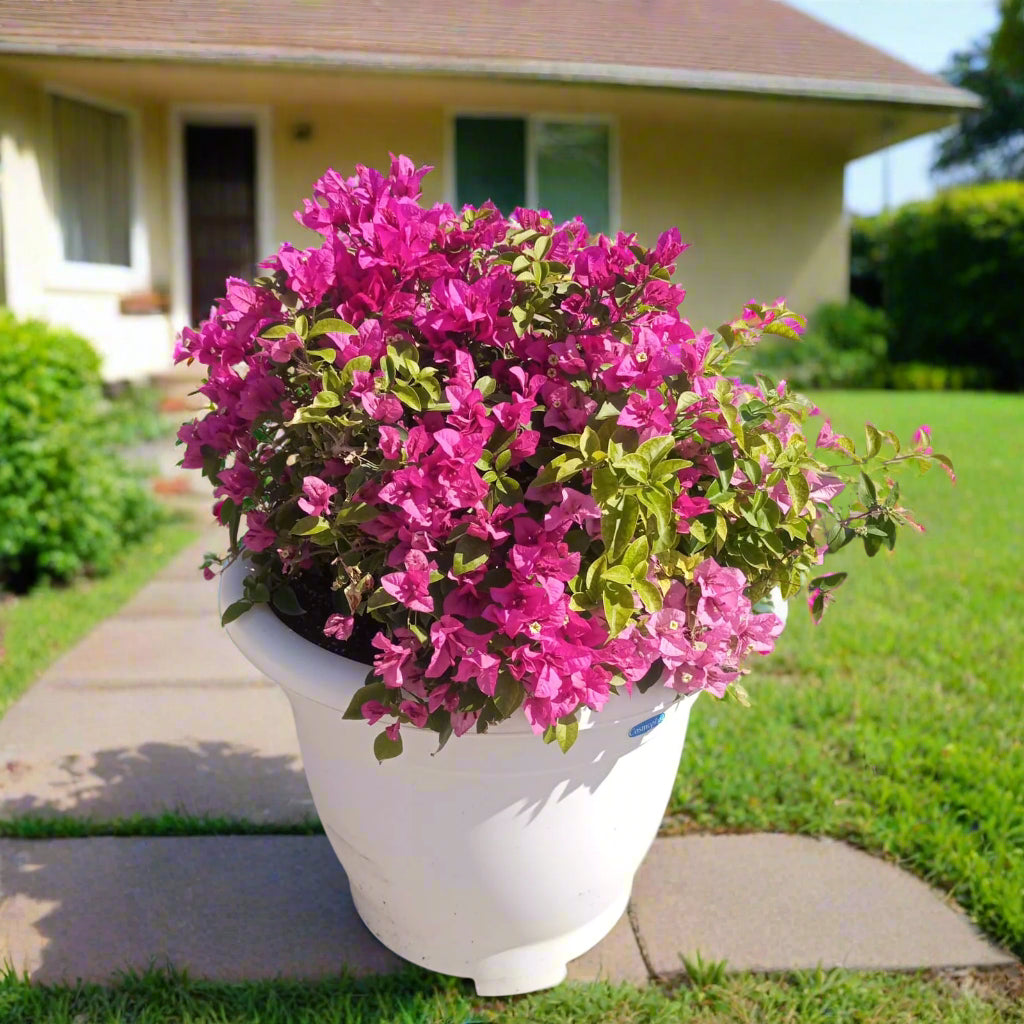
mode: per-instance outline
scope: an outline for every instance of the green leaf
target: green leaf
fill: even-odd
[[[665,672],[665,668],[662,662],[659,660],[654,662],[651,667],[643,677],[634,684],[634,689],[643,694],[645,693],[661,680]]]
[[[738,683],[734,682],[728,685],[725,693],[726,699],[743,707],[748,708],[752,706],[749,696],[745,688]]]
[[[597,433],[588,425],[582,433],[579,448],[583,455],[589,458],[595,454],[600,448],[600,439]]]
[[[452,571],[456,575],[461,575],[478,568],[486,562],[490,554],[491,547],[487,540],[470,535],[465,535],[456,542]]]
[[[560,482],[571,477],[582,470],[584,463],[582,459],[576,458],[571,458],[557,466],[556,481]]]
[[[786,324],[779,320],[776,320],[764,325],[761,329],[764,334],[774,335],[786,338],[792,341],[800,342],[802,338],[800,334]]]
[[[391,386],[391,390],[394,394],[404,404],[417,411],[422,411],[422,401],[417,391],[411,386],[401,381],[395,381]]]
[[[271,602],[278,611],[287,616],[297,616],[305,614],[305,610],[300,604],[291,586],[283,585],[274,590],[271,597]]]
[[[320,336],[329,333],[337,333],[349,335],[353,335],[358,334],[358,329],[352,325],[338,318],[330,317],[317,321],[310,331],[308,336],[311,338]]]
[[[786,478],[786,485],[792,499],[794,511],[798,513],[805,508],[810,496],[810,487],[804,475],[799,472],[795,472]]]
[[[633,584],[634,588],[648,611],[653,613],[661,610],[663,606],[663,596],[659,587],[645,580],[636,580]]]
[[[224,626],[237,619],[253,606],[253,602],[246,599],[239,599],[226,608],[221,617],[221,625]]]
[[[653,476],[656,481],[668,480],[669,478],[674,477],[680,470],[691,467],[693,463],[689,460],[679,459],[665,459],[658,464],[655,471],[653,471]]]
[[[865,506],[871,507],[877,503],[877,494],[875,484],[871,477],[862,471],[860,474],[860,480],[858,486],[858,496]]]
[[[563,753],[567,753],[577,739],[579,730],[579,724],[574,715],[560,719],[555,726],[555,739]]]
[[[644,565],[648,562],[650,551],[650,544],[649,539],[645,536],[641,536],[632,542],[624,553],[622,560],[623,564],[631,571],[635,570],[639,565]]]
[[[671,493],[657,489],[652,489],[643,495],[644,504],[649,508],[655,517],[658,530],[658,537],[654,549],[655,553],[673,548],[677,542],[677,519],[673,504],[673,497]]]
[[[376,681],[358,688],[342,717],[347,720],[363,720],[361,707],[370,700],[375,700],[381,703],[386,703],[390,692],[382,681]]]
[[[290,531],[293,535],[304,536],[311,536],[322,532],[329,529],[329,525],[326,520],[318,516],[309,515],[303,517],[294,524]]]
[[[618,492],[618,478],[612,469],[606,465],[601,465],[594,470],[592,476],[591,493],[597,504],[604,506]]]
[[[380,513],[377,508],[362,502],[344,504],[335,517],[334,522],[336,526],[369,522],[377,518]]]
[[[493,377],[487,376],[481,376],[474,384],[475,389],[479,391],[482,397],[486,397],[492,394],[496,387],[496,382]]]
[[[649,438],[638,447],[637,452],[652,468],[668,455],[676,445],[676,439],[670,435]]]
[[[308,356],[321,359],[329,363],[334,363],[338,354],[337,350],[332,348],[323,348],[308,350]]]
[[[381,587],[378,587],[371,595],[368,600],[366,606],[368,611],[373,611],[377,609],[393,605],[397,603],[397,599]]]
[[[617,467],[624,469],[628,475],[639,482],[644,483],[648,482],[650,477],[650,468],[647,460],[637,454],[627,454],[617,461]]]
[[[553,440],[555,444],[575,450],[579,450],[583,434],[577,433],[570,433],[556,436]]]
[[[308,317],[304,314],[300,314],[296,317],[295,324],[295,331],[303,340],[307,337],[309,326],[309,322]]]
[[[602,538],[610,561],[617,561],[623,554],[631,542],[636,529],[639,512],[639,499],[633,495],[627,495],[622,498],[621,507],[605,507],[602,517]]]
[[[632,586],[634,582],[633,577],[629,569],[624,565],[619,564],[609,567],[603,572],[601,577],[603,581],[607,581],[627,586]]]
[[[315,396],[313,404],[315,408],[333,408],[340,404],[340,399],[337,393],[327,390],[323,390]]]
[[[400,734],[396,740],[392,740],[388,735],[386,731],[382,731],[374,740],[373,751],[375,756],[379,762],[399,756],[403,750],[403,742]]]
[[[506,670],[500,670],[498,677],[493,698],[495,706],[503,718],[508,718],[517,710],[524,700],[525,692],[521,684]]]
[[[260,337],[268,339],[277,339],[284,338],[296,333],[295,328],[287,324],[280,324],[272,326],[261,332]]]
[[[881,447],[882,439],[879,431],[871,423],[865,424],[866,450],[866,457],[871,458],[878,454]]]
[[[605,615],[609,628],[609,637],[614,638],[623,630],[632,617],[634,610],[632,591],[629,587],[615,583],[609,583],[602,589],[602,599]]]
[[[848,572],[837,572],[816,577],[809,581],[808,586],[813,589],[819,589],[826,592],[831,591],[838,587],[847,579]]]

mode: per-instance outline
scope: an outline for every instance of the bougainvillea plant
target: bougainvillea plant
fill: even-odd
[[[685,292],[670,279],[683,245],[674,229],[647,249],[632,235],[591,238],[580,219],[556,226],[543,211],[424,207],[418,201],[424,169],[398,157],[387,176],[361,166],[349,180],[329,170],[296,218],[324,240],[306,251],[284,244],[253,284],[233,278],[207,322],[182,332],[175,357],[204,364],[210,410],[181,429],[185,467],[198,468],[216,485],[215,516],[230,530],[230,553],[203,568],[242,556],[250,566],[241,598],[224,612],[225,623],[265,601],[284,617],[307,615],[300,599],[312,582],[329,596],[314,627],[336,645],[362,629],[373,664],[347,714],[384,726],[373,747],[380,759],[400,753],[402,726],[433,729],[442,739],[495,724],[522,708],[534,731],[569,749],[582,707],[599,711],[613,693],[664,684],[684,695],[701,690],[745,700],[737,682],[750,655],[770,653],[783,622],[758,605],[776,587],[788,599],[807,584],[812,612],[818,618],[845,574],[817,574],[825,553],[860,537],[869,555],[894,544],[899,527],[913,523],[888,475],[895,465],[944,463],[921,431],[906,451],[894,434],[868,426],[863,451],[826,425],[811,444],[800,430],[810,404],[767,377],[745,385],[730,370],[736,355],[766,333],[798,340],[803,321],[782,303],[751,305],[716,333],[693,330],[677,311]]]

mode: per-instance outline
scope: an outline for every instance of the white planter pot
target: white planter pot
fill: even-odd
[[[660,686],[642,694],[614,696],[599,715],[584,715],[577,742],[566,755],[533,734],[522,712],[486,733],[453,737],[439,754],[436,734],[403,726],[404,754],[380,764],[371,751],[378,729],[341,717],[368,668],[315,646],[288,628],[265,606],[257,606],[226,627],[233,642],[255,667],[281,685],[290,700],[309,786],[328,837],[347,873],[355,906],[368,928],[384,945],[411,962],[442,973],[472,978],[480,995],[511,995],[553,986],[565,978],[567,962],[587,951],[609,932],[626,908],[635,873],[656,835],[678,767],[694,696],[682,698]],[[237,560],[221,577],[221,608],[241,597],[244,566]]]

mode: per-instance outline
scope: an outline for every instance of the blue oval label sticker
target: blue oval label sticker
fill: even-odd
[[[629,736],[634,737],[641,736],[651,731],[659,725],[665,718],[665,714],[663,712],[640,723],[630,729]]]

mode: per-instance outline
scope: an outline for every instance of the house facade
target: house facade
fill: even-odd
[[[436,168],[425,180],[425,201],[547,206],[558,219],[582,214],[593,232],[634,231],[647,243],[673,225],[693,247],[681,258],[678,276],[689,292],[683,311],[695,325],[714,326],[738,313],[744,301],[784,296],[802,312],[847,293],[847,227],[843,207],[843,170],[850,159],[951,122],[974,98],[772,0],[591,0],[551,6],[527,0],[477,0],[469,13],[444,0],[416,7],[386,0],[254,0],[246,4],[0,0],[0,228],[3,302],[20,315],[34,315],[75,328],[97,345],[109,379],[137,378],[167,371],[175,333],[205,316],[228,275],[246,275],[284,240],[303,246],[316,241],[291,216],[326,167],[348,174],[357,162],[385,168],[391,151]]]

